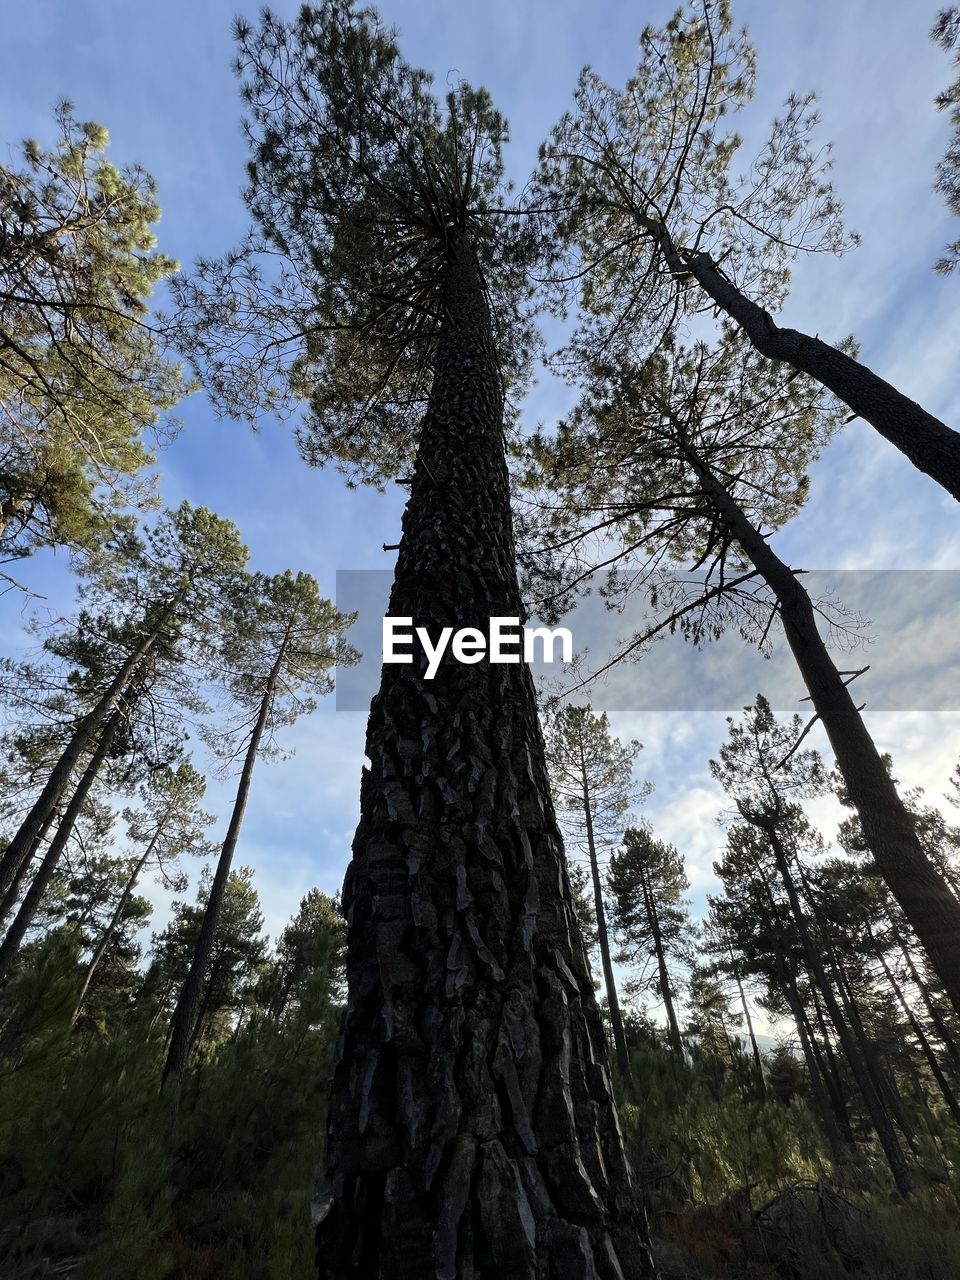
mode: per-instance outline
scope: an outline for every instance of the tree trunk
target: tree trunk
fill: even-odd
[[[532,679],[526,665],[444,662],[430,682],[420,653],[410,665],[385,665],[368,726],[360,821],[342,895],[348,921],[347,998],[328,1113],[327,1149],[312,1200],[322,1280],[457,1280],[640,1277],[653,1273],[613,1103],[605,1038],[572,899],[560,834],[553,812]],[[502,386],[482,276],[468,234],[451,230],[447,254],[445,308],[391,597],[390,616],[409,616],[435,636],[440,626],[488,628],[490,616],[521,617],[504,446]]]
[[[794,969],[781,946],[774,943],[774,960],[779,984],[793,1016],[807,1068],[815,1104],[835,1163],[842,1163],[846,1158],[845,1144],[852,1148],[853,1142],[845,1110],[837,1107],[837,1100],[828,1086],[827,1076],[801,1002]],[[769,887],[764,883],[765,892],[771,908],[771,919],[776,919],[776,905]]]
[[[883,1057],[878,1050],[875,1039],[868,1034],[863,1022],[858,1001],[836,943],[833,931],[820,910],[816,895],[799,860],[796,864],[800,881],[806,896],[808,908],[812,914],[829,964],[828,980],[836,992],[845,1015],[845,1019],[859,1047],[874,1087],[887,1112],[897,1124],[913,1153],[917,1153],[914,1127],[910,1122],[902,1105],[899,1092]]]
[[[191,1030],[187,1053],[188,1059],[192,1055],[201,1035],[203,1024],[209,1012],[216,989],[216,985],[223,967],[223,958],[221,953],[211,966],[209,975]]]
[[[824,1042],[824,1057],[821,1053],[799,993],[796,965],[789,961],[782,941],[774,944],[774,959],[780,987],[786,998],[795,1022],[810,1075],[814,1096],[835,1162],[846,1158],[845,1147],[853,1148],[854,1140],[844,1099],[836,1075],[836,1068],[821,1011],[817,1002],[815,985],[810,983],[810,991]],[[769,906],[771,922],[778,919],[779,909],[762,868],[758,865],[759,881]]]
[[[9,867],[11,878],[0,900],[0,926],[5,921],[15,906],[34,859],[50,826],[57,814],[54,807],[39,829],[16,867]]]
[[[845,1018],[821,959],[819,950],[810,934],[789,866],[788,856],[773,821],[761,822],[756,814],[749,817],[741,805],[743,816],[762,829],[769,839],[799,935],[807,969],[818,986],[848,1062],[866,1105],[898,1190],[905,1196],[909,1195],[912,1187],[909,1171],[881,1094],[874,1081],[868,1056],[861,1049]]]
[[[737,987],[747,1027],[756,1069],[759,1092],[762,1100],[766,1097],[766,1088],[762,1057],[759,1048],[755,1033],[752,1019],[739,972],[730,952],[731,968]]]
[[[800,1038],[800,1047],[803,1054],[814,1102],[836,1166],[844,1164],[849,1153],[845,1148],[845,1140],[837,1114],[835,1103],[827,1088],[827,1080],[815,1041],[809,1027],[794,976],[787,967],[786,959],[777,951],[776,962],[782,990],[796,1025],[796,1033]],[[852,1137],[846,1139],[847,1146],[852,1146]]]
[[[823,1093],[822,1107],[826,1109],[830,1123],[826,1131],[835,1161],[846,1161],[855,1146],[855,1142],[842,1094],[838,1092],[831,1078],[831,1052],[827,1041],[818,1041],[809,1013],[803,1006],[795,975],[792,979],[793,985],[793,999],[791,1003],[791,1011],[797,1023],[799,1037],[806,1056],[815,1065],[820,1088]]]
[[[684,1048],[673,998],[673,993],[666,958],[659,916],[645,872],[642,867],[639,869],[645,908],[654,946],[658,969],[658,974],[667,1020],[669,1042],[674,1053],[682,1062],[684,1055]]]
[[[941,1094],[955,1122],[960,1126],[960,1104],[941,1067],[933,1048],[908,1002],[904,993],[881,950],[874,945],[885,975],[899,1005],[911,1028],[923,1055],[935,1079]]]
[[[55,835],[46,852],[31,884],[0,946],[0,979],[5,979],[13,968],[21,943],[39,908],[44,894],[53,876],[91,788],[96,779],[105,760],[120,724],[120,715],[116,712],[101,734],[100,740],[81,777],[61,819]]]
[[[593,819],[585,763],[581,745],[581,762],[583,785],[583,799],[588,849],[595,900],[598,939],[616,1058],[620,1076],[625,1079],[629,1074],[629,1058],[611,959],[601,881],[594,836]]]
[[[48,780],[0,859],[0,893],[5,893],[25,861],[29,861],[51,822],[57,805],[65,792],[77,762],[92,741],[98,730],[115,708],[137,669],[149,654],[185,592],[183,587],[161,611],[157,619],[123,663],[93,709],[81,719],[53,769]]]
[[[844,1140],[853,1145],[854,1140],[846,1103],[846,1089],[837,1056],[834,1050],[821,1001],[817,993],[816,984],[810,983],[810,996],[818,1031],[822,1041],[822,1054],[824,1065],[824,1078]],[[811,1036],[816,1040],[811,1023],[810,1030]]]
[[[931,993],[929,984],[918,971],[908,945],[895,925],[894,930],[900,950],[904,957],[913,981],[919,992],[922,1000],[943,1047],[947,1051],[956,1073],[960,1078],[960,1050],[958,1050],[956,1037],[947,1024]]]
[[[268,720],[291,631],[292,621],[287,630],[266,683],[257,718],[249,740],[228,829],[221,850],[187,976],[178,998],[171,1020],[171,1036],[161,1082],[161,1090],[171,1077],[178,1083],[183,1077],[197,1033],[200,1002],[215,939],[233,858],[244,816],[259,748]]]
[[[786,637],[817,713],[824,726],[852,802],[859,817],[867,845],[880,872],[928,954],[954,1006],[960,1013],[960,905],[921,847],[912,817],[903,803],[849,691],[819,633],[812,601],[794,572],[777,557],[728,492],[698,458],[693,462],[716,511],[776,597]]]
[[[908,1118],[901,1101],[901,1097],[887,1064],[878,1049],[876,1042],[866,1031],[854,991],[834,952],[831,965],[836,981],[836,989],[848,1023],[858,1044],[877,1093],[887,1112],[900,1130],[914,1155],[917,1151],[914,1127]]]
[[[111,918],[89,960],[78,1000],[71,1017],[71,1025],[75,1024],[79,1016],[92,980],[121,919],[125,907],[130,898],[144,868],[154,851],[175,803],[171,802],[170,808],[165,813],[141,857],[135,865],[118,900]]]
[[[960,435],[851,356],[815,336],[790,328],[779,328],[768,311],[745,295],[725,276],[708,253],[682,251],[675,247],[661,224],[644,223],[654,237],[668,265],[673,273],[691,273],[715,304],[734,321],[759,353],[774,361],[787,364],[817,380],[866,421],[918,468],[960,501]]]

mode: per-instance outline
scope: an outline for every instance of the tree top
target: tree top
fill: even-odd
[[[306,461],[320,465],[332,457],[352,477],[378,484],[409,464],[431,382],[433,354],[444,312],[443,290],[452,255],[465,250],[477,257],[499,334],[504,378],[509,383],[525,365],[531,340],[521,316],[531,238],[525,220],[502,215],[509,197],[501,155],[508,128],[486,91],[460,82],[439,100],[427,72],[408,65],[375,10],[350,2],[305,6],[290,23],[265,10],[257,27],[241,19],[235,27],[250,156],[245,197],[254,223],[244,245],[223,260],[199,263],[195,279],[178,281],[187,345],[221,411],[254,419],[264,408],[283,410],[300,401],[307,409],[297,437]]]

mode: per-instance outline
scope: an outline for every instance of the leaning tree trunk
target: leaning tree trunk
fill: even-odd
[[[115,713],[103,729],[97,746],[77,784],[75,791],[65,809],[56,832],[37,870],[33,880],[0,946],[0,978],[6,978],[14,966],[21,944],[40,907],[44,895],[58,867],[64,851],[92,787],[107,757],[121,723],[119,711]]]
[[[0,900],[0,926],[5,921],[18,902],[24,884],[28,877],[36,855],[57,812],[54,808],[40,827],[20,859],[18,866],[8,868],[12,875]]]
[[[347,996],[328,1115],[327,1149],[313,1198],[319,1273],[324,1280],[506,1280],[612,1279],[653,1274],[611,1093],[605,1038],[572,901],[562,843],[552,808],[532,678],[525,665],[444,662],[431,682],[419,655],[411,665],[385,665],[368,726],[361,815],[342,897],[348,920]],[[390,615],[411,617],[434,635],[443,626],[488,628],[490,616],[521,617],[504,449],[502,388],[482,277],[468,236],[451,232],[446,271],[445,310],[390,603]]]
[[[866,842],[879,871],[927,953],[955,1009],[960,1013],[960,904],[923,850],[913,821],[843,679],[820,636],[811,599],[796,575],[773,551],[730,494],[700,459],[692,459],[714,508],[776,598],[785,635],[817,713],[825,729],[851,801],[859,817]]]
[[[4,893],[25,869],[53,819],[57,805],[66,791],[77,763],[120,700],[137,670],[152,650],[187,589],[183,586],[178,593],[166,603],[155,621],[144,633],[136,647],[129,654],[96,704],[79,722],[52,770],[49,778],[0,859],[0,892]]]
[[[668,1038],[672,1051],[682,1062],[684,1058],[684,1046],[677,1016],[673,990],[667,964],[665,947],[658,913],[652,890],[645,872],[641,866],[640,871],[641,885],[648,922],[653,942],[658,968],[658,976],[667,1020]]]
[[[218,860],[190,965],[172,1016],[170,1038],[161,1084],[162,1089],[172,1077],[178,1083],[183,1077],[199,1028],[201,998],[213,950],[234,854],[242,825],[259,748],[269,717],[291,632],[292,621],[288,627],[265,685],[257,717],[249,739],[231,817]]]
[[[855,992],[842,966],[838,963],[834,951],[831,967],[836,983],[836,989],[845,1018],[862,1053],[875,1088],[887,1113],[895,1123],[914,1155],[918,1155],[915,1128],[907,1117],[891,1068],[878,1048],[876,1041],[868,1032],[864,1024]]]
[[[918,468],[960,501],[960,433],[935,417],[852,356],[817,337],[791,328],[778,326],[765,308],[748,298],[723,272],[707,252],[687,252],[675,247],[661,224],[646,223],[673,274],[680,276],[692,275],[706,294],[736,323],[756,350],[773,361],[785,363],[819,381],[873,427]]]
[[[883,953],[873,936],[868,923],[868,930],[877,956],[889,984],[936,1082],[942,1097],[948,1108],[956,1124],[960,1127],[960,1103],[944,1073],[932,1046]]]
[[[809,991],[816,1027],[810,1021],[808,1030],[815,1040],[818,1031],[822,1044],[823,1076],[845,1139],[852,1145],[854,1140],[847,1108],[848,1096],[840,1061],[833,1045],[823,1005],[817,992],[816,983],[810,982]]]
[[[629,1058],[616,985],[613,971],[598,859],[595,840],[591,802],[582,745],[581,746],[581,764],[583,784],[583,800],[588,850],[594,894],[598,941],[618,1070],[622,1079],[629,1075]]]
[[[736,984],[748,1031],[758,1083],[758,1087],[761,1100],[766,1098],[766,1085],[762,1057],[756,1036],[752,1018],[739,970],[730,951],[731,969]]]
[[[829,1085],[826,1066],[823,1062],[801,1001],[794,968],[788,960],[785,950],[778,942],[774,942],[774,960],[779,987],[793,1016],[807,1069],[815,1105],[835,1163],[839,1165],[845,1163],[853,1146],[853,1139],[845,1109],[835,1096]],[[773,899],[767,888],[768,899],[773,909]],[[775,918],[775,907],[770,918]]]
[[[888,1065],[879,1051],[875,1038],[868,1034],[860,1012],[860,1004],[844,963],[832,928],[821,909],[818,898],[801,864],[797,861],[797,872],[813,920],[823,947],[823,953],[829,965],[828,978],[840,1002],[845,1022],[860,1050],[876,1092],[889,1116],[895,1121],[912,1152],[916,1155],[916,1142],[914,1128],[908,1119]]]
[[[918,991],[940,1041],[950,1058],[956,1075],[960,1079],[960,1052],[955,1034],[948,1026],[942,1013],[938,1007],[929,983],[918,971],[907,941],[903,936],[899,928],[894,923],[894,934],[911,976],[913,982]]]
[[[170,805],[162,817],[144,852],[133,868],[126,882],[109,921],[100,938],[87,964],[81,989],[71,1017],[71,1024],[75,1024],[82,1010],[93,978],[120,923],[125,909],[131,897],[145,866],[153,854],[172,812],[175,802],[171,801]]]
[[[205,1021],[208,1016],[214,998],[217,993],[217,984],[223,970],[223,957],[221,954],[210,967],[209,977],[193,1022],[188,1049],[188,1057],[192,1055],[200,1040]]]
[[[741,815],[765,832],[770,842],[779,874],[789,902],[807,970],[819,989],[862,1097],[866,1105],[898,1190],[906,1197],[912,1190],[912,1181],[903,1152],[897,1139],[882,1092],[874,1076],[868,1045],[859,1039],[858,1032],[863,1030],[856,1022],[848,1023],[822,961],[820,950],[810,933],[789,865],[788,855],[773,821],[764,821],[756,814],[749,816],[744,806],[740,805]]]

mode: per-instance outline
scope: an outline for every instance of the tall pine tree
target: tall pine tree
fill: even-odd
[[[517,1277],[642,1275],[649,1269],[612,1098],[604,1036],[571,899],[560,834],[553,814],[533,685],[526,665],[445,662],[430,682],[418,660],[385,667],[368,726],[360,821],[342,898],[348,921],[348,1000],[330,1103],[326,1155],[314,1198],[320,1273],[325,1277],[462,1277],[497,1272]],[[527,363],[526,252],[517,219],[505,219],[501,151],[507,128],[485,92],[460,84],[439,104],[424,73],[408,67],[373,11],[330,3],[304,10],[291,25],[267,14],[258,30],[241,23],[238,33],[252,150],[249,199],[257,230],[240,253],[208,268],[184,295],[206,325],[211,385],[237,413],[264,390],[244,380],[253,362],[220,360],[217,329],[255,311],[262,369],[279,395],[301,396],[310,410],[299,436],[309,460],[334,458],[369,480],[404,474],[411,484],[389,611],[437,634],[441,626],[488,628],[490,616],[521,617],[504,447],[505,396]],[[270,248],[280,272],[256,255],[258,244]]]
[[[641,746],[635,740],[626,745],[611,733],[606,713],[597,717],[589,707],[564,706],[552,717],[547,730],[547,758],[553,795],[570,852],[571,844],[586,852],[592,884],[597,938],[618,1069],[624,1078],[629,1072],[629,1059],[610,948],[601,861],[604,850],[621,838],[631,804],[640,798],[642,790],[633,779],[633,766]]]

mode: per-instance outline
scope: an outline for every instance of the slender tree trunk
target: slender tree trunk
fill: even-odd
[[[833,1103],[835,1113],[846,1142],[853,1144],[854,1140],[846,1103],[846,1092],[838,1058],[834,1050],[825,1014],[815,983],[810,983],[810,997],[821,1042],[825,1083]],[[811,1023],[810,1032],[816,1042],[816,1037]]]
[[[846,1164],[856,1146],[842,1097],[837,1097],[830,1085],[827,1068],[800,997],[795,973],[790,971],[784,958],[778,955],[778,965],[781,971],[781,984],[796,1025],[804,1057],[806,1061],[816,1108],[820,1115],[834,1162],[839,1165]]]
[[[98,967],[121,920],[125,908],[142,873],[143,869],[153,854],[173,807],[173,803],[164,815],[140,859],[136,863],[127,880],[109,921],[88,962],[78,1000],[71,1017],[71,1025],[75,1024],[82,1010],[90,985]]]
[[[244,1023],[244,1019],[247,1012],[247,1006],[245,1000],[241,1006],[231,1039],[231,1044],[236,1044],[240,1037]]]
[[[285,980],[279,993],[270,1008],[270,1012],[278,1024],[282,1021],[295,986],[300,977],[298,970],[299,966],[295,966],[291,970]]]
[[[739,1053],[733,1049],[734,1042],[728,1031],[725,1019],[723,1015],[722,1010],[718,1010],[719,1022],[722,1034],[727,1050],[727,1054],[731,1071],[733,1073],[739,1058]],[[739,1045],[739,1036],[738,1038],[738,1047]]]
[[[752,1018],[746,998],[742,982],[731,950],[730,954],[731,968],[737,987],[750,1039],[757,1076],[758,1086],[761,1098],[766,1098],[766,1088],[762,1057],[759,1048],[754,1029]]]
[[[888,982],[901,1009],[917,1041],[919,1047],[933,1075],[942,1096],[955,1122],[960,1126],[960,1104],[941,1067],[936,1054],[885,957],[875,943],[875,949]]]
[[[166,1003],[172,989],[172,984],[168,983],[164,988],[162,993],[158,998],[157,1008],[149,1023],[149,1030],[152,1031],[165,1015],[165,1011]]]
[[[774,942],[774,960],[779,987],[786,999],[795,1023],[808,1070],[814,1100],[835,1164],[843,1163],[855,1144],[843,1099],[831,1086],[829,1076],[800,997],[795,964],[790,962],[781,943]],[[762,869],[758,867],[762,889],[769,905],[771,921],[778,919],[778,906]],[[829,1051],[829,1044],[825,1035],[825,1047]]]
[[[200,1002],[213,948],[233,859],[246,808],[255,764],[272,705],[291,633],[292,621],[284,637],[266,683],[257,718],[249,740],[228,829],[220,853],[189,969],[171,1018],[171,1035],[160,1088],[172,1078],[179,1084],[185,1071],[196,1034]]]
[[[960,903],[946,885],[920,844],[912,817],[904,805],[848,689],[818,631],[813,603],[794,572],[776,556],[731,496],[698,458],[694,463],[718,514],[776,597],[785,634],[815,708],[823,724],[874,861],[926,951],[955,1008],[960,1012]]]
[[[222,953],[211,965],[209,974],[191,1031],[187,1053],[188,1059],[192,1055],[201,1035],[202,1029],[210,1008],[218,980],[223,967]]]
[[[760,815],[754,814],[749,819],[763,830],[769,839],[799,935],[806,965],[818,986],[861,1094],[866,1104],[898,1190],[905,1196],[910,1194],[912,1187],[910,1174],[882,1097],[875,1084],[868,1060],[846,1020],[821,959],[819,950],[810,934],[789,865],[789,860],[774,821],[758,821]],[[747,819],[747,812],[742,809],[743,815]]]
[[[57,805],[66,791],[71,776],[81,756],[89,746],[100,727],[114,710],[136,671],[151,651],[185,592],[183,587],[161,611],[156,621],[145,633],[140,642],[125,660],[93,709],[81,719],[53,769],[48,780],[0,859],[0,893],[5,893],[25,860],[29,860],[50,824]]]
[[[828,979],[839,997],[847,1022],[858,1045],[877,1094],[889,1115],[893,1118],[914,1154],[917,1150],[914,1127],[908,1119],[890,1071],[873,1038],[867,1033],[860,1011],[860,1005],[837,947],[833,931],[820,909],[817,897],[801,864],[796,862],[798,875],[806,896],[808,907],[814,918],[829,965]]]
[[[503,1278],[529,1280],[637,1277],[653,1274],[613,1104],[603,1029],[572,900],[560,834],[553,812],[532,679],[527,665],[444,662],[431,682],[419,653],[411,665],[385,665],[369,719],[359,825],[345,884],[348,994],[328,1114],[327,1149],[312,1199],[322,1280]],[[483,280],[468,234],[450,230],[444,315],[388,612],[437,633],[441,626],[488,628],[490,616],[521,617],[504,449],[502,387]]]
[[[65,810],[55,834],[39,866],[32,882],[0,946],[0,979],[5,979],[13,968],[21,943],[39,908],[44,894],[58,866],[64,850],[92,786],[96,779],[108,754],[120,723],[119,713],[115,713],[113,718],[104,728],[97,746],[87,765]]]
[[[708,253],[678,251],[661,225],[647,222],[672,272],[691,273],[713,302],[735,322],[758,352],[776,362],[785,363],[819,381],[873,427],[918,468],[960,501],[960,435],[856,359],[815,336],[777,325],[768,311],[747,297],[723,273]]]
[[[825,1039],[818,1040],[817,1033],[808,1011],[803,1004],[796,976],[792,977],[795,1000],[790,1006],[795,1018],[799,1016],[798,1032],[802,1044],[805,1037],[814,1060],[833,1115],[836,1121],[838,1132],[848,1144],[853,1145],[853,1136],[846,1115],[846,1110],[831,1078],[831,1064],[828,1043]]]
[[[0,902],[0,926],[5,921],[15,906],[36,854],[46,834],[56,815],[56,810],[54,807],[15,868],[7,868],[12,870],[12,876]]]
[[[673,1051],[679,1059],[683,1060],[684,1048],[675,1006],[671,982],[666,960],[665,948],[656,904],[644,869],[640,866],[639,871],[644,902],[658,967],[658,976],[667,1019],[668,1035],[669,1042]]]
[[[583,799],[588,849],[595,900],[598,945],[600,952],[616,1059],[620,1076],[625,1079],[629,1074],[629,1059],[617,991],[613,972],[600,874],[594,834],[593,819],[585,762],[581,744],[581,766],[583,785]]]
[[[908,945],[895,925],[894,930],[900,950],[904,957],[913,982],[916,986],[939,1039],[948,1054],[956,1072],[960,1075],[960,1052],[955,1035],[948,1026],[930,991],[929,984],[919,973]]]
[[[902,1104],[900,1095],[887,1064],[878,1049],[876,1042],[866,1031],[856,996],[842,967],[838,963],[833,952],[831,966],[836,978],[835,986],[843,1009],[856,1041],[860,1048],[876,1091],[889,1115],[897,1125],[915,1155],[917,1151],[914,1127],[909,1120]]]
[[[810,993],[823,1040],[824,1050],[823,1056],[799,994],[796,966],[789,961],[781,943],[774,943],[774,957],[779,984],[786,997],[794,1019],[809,1068],[811,1064],[811,1083],[831,1149],[836,1161],[845,1158],[844,1145],[853,1149],[854,1139],[823,1015],[817,1001],[815,984],[810,983]],[[778,919],[778,905],[759,865],[760,885],[769,905],[771,921]]]

